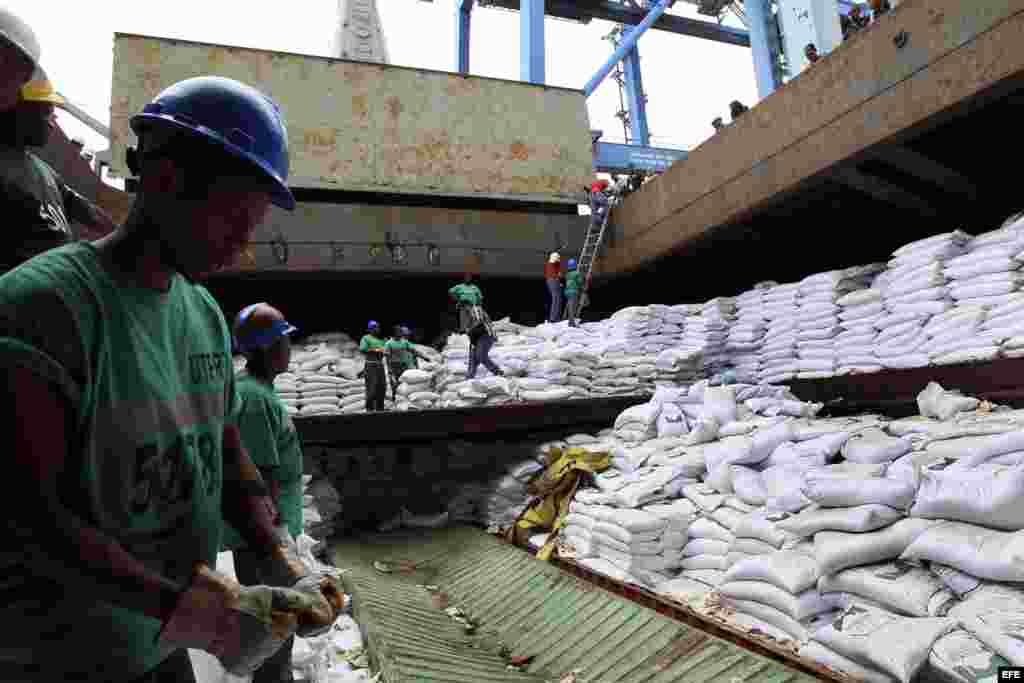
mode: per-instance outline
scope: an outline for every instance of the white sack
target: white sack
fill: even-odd
[[[989,469],[973,470],[958,469],[936,470],[924,469],[921,473],[921,479],[916,501],[910,511],[911,516],[924,518],[956,520],[1008,531],[1024,530],[1024,465],[1010,468],[994,470]]]
[[[860,533],[873,531],[890,525],[904,516],[901,511],[883,505],[870,504],[849,508],[815,508],[809,509],[778,523],[780,529],[799,537],[807,537],[824,530]]]
[[[725,582],[740,581],[762,581],[767,582],[791,594],[798,594],[815,586],[820,576],[820,570],[814,558],[798,550],[785,550],[769,555],[762,555],[748,558],[729,568],[724,578]]]
[[[914,501],[916,490],[912,483],[894,479],[878,478],[857,479],[853,478],[821,477],[812,471],[805,474],[802,492],[810,500],[822,508],[848,508],[865,505],[878,504],[899,510],[906,510]]]
[[[938,523],[930,520],[912,519],[900,520],[881,530],[865,533],[851,533],[832,531],[821,531],[814,536],[814,556],[823,574],[834,573],[850,567],[880,562],[899,557],[923,533]]]
[[[924,617],[945,616],[959,600],[940,579],[927,570],[902,561],[896,561],[853,567],[833,574],[822,576],[818,583],[818,590],[823,593],[848,592],[886,606],[889,610],[913,617]]]
[[[902,683],[909,683],[928,659],[932,646],[939,638],[955,629],[956,620],[941,618],[913,619],[855,605],[848,608],[831,624],[815,632],[814,639],[844,656],[857,661],[861,661],[894,677]]]
[[[825,602],[814,587],[797,594],[789,593],[770,583],[763,581],[727,581],[716,589],[722,595],[733,600],[754,601],[777,609],[796,621],[802,621],[814,615],[831,610],[830,603]]]
[[[993,530],[961,522],[939,522],[919,535],[901,555],[901,559],[916,560],[926,560],[950,566],[978,577],[995,581],[1024,582],[1024,532],[1006,532]]]

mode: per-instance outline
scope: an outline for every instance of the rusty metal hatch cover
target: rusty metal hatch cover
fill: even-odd
[[[348,570],[343,578],[354,599],[355,617],[361,626],[373,667],[387,683],[435,682],[484,683],[510,681],[600,683],[745,683],[777,683],[816,680],[808,675],[679,622],[588,583],[473,528],[459,527],[377,535],[342,541],[333,547],[335,565]]]

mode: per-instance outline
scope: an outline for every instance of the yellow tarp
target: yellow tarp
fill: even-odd
[[[610,455],[606,452],[596,452],[578,447],[563,449],[554,448],[548,454],[546,470],[528,486],[528,491],[534,498],[508,532],[509,540],[525,545],[528,538],[538,530],[550,529],[548,540],[536,555],[538,559],[547,560],[551,557],[558,534],[562,527],[570,505],[584,473],[598,473],[610,466]]]

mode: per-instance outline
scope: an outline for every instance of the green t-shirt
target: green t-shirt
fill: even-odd
[[[292,419],[273,386],[250,375],[241,375],[236,379],[241,406],[238,424],[242,442],[249,456],[267,482],[274,481],[279,484],[280,494],[277,505],[282,521],[296,538],[303,530],[302,508],[303,504],[303,460],[300,442]],[[246,545],[240,534],[225,522],[223,549],[237,549]]]
[[[406,339],[390,339],[386,345],[393,358],[403,369],[411,369],[416,367],[415,359],[415,355],[412,351],[413,347],[413,343]]]
[[[565,294],[570,295],[575,294],[579,291],[581,282],[581,276],[578,270],[568,271],[565,277]]]
[[[207,290],[176,275],[167,293],[139,288],[115,279],[100,264],[96,248],[83,241],[46,252],[0,278],[0,366],[27,368],[52,385],[67,401],[69,457],[58,485],[60,500],[84,520],[119,542],[128,552],[155,571],[187,584],[196,561],[214,564],[221,543],[222,455],[224,425],[236,421],[240,405],[234,378],[229,330],[218,306]],[[7,541],[0,553],[0,622],[9,625],[0,644],[0,679],[42,681],[75,680],[131,680],[156,667],[169,653],[156,645],[161,622],[141,613],[102,602],[80,588],[41,576],[33,560],[34,553],[13,542],[19,531],[14,520],[7,519]],[[22,491],[22,506],[38,509],[30,491]],[[55,642],[66,655],[55,657]]]
[[[474,284],[461,283],[451,288],[449,292],[460,304],[475,305],[482,305],[483,296],[481,290]]]
[[[358,350],[364,354],[372,350],[386,348],[386,341],[371,334],[366,334],[361,338]],[[371,354],[371,360],[381,360],[378,354]]]

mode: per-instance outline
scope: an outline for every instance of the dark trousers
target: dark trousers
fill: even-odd
[[[136,679],[132,683],[195,683],[196,679],[190,658],[186,649],[182,649],[173,653],[156,668]]]
[[[471,344],[467,379],[471,379],[475,377],[478,366],[482,364],[495,375],[503,375],[502,370],[489,358],[489,353],[496,340],[493,336],[484,334]]]
[[[571,293],[566,293],[565,319],[568,320],[571,326],[575,326],[577,320],[575,320],[578,308],[578,292]]]
[[[562,292],[560,284],[557,279],[547,279],[546,283],[548,291],[550,306],[548,316],[548,322],[554,323],[559,321],[562,307]]]
[[[274,683],[294,681],[292,666],[292,652],[294,641],[294,635],[282,645],[276,654],[266,660],[253,674],[253,683]],[[258,569],[258,563],[262,554],[246,549],[233,550],[235,572],[239,582],[243,585],[260,585],[262,581]]]
[[[384,367],[382,362],[367,362],[364,374],[365,378],[366,396],[366,402],[365,404],[367,412],[376,412],[384,410],[384,406],[386,391],[386,381]]]

